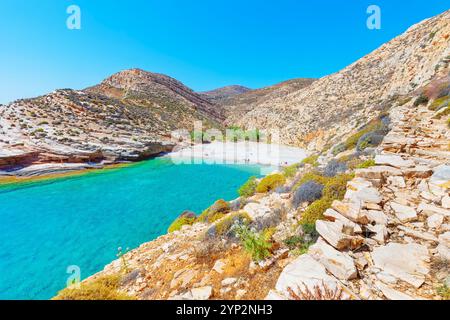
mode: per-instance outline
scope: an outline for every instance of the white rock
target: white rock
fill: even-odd
[[[372,167],[365,169],[359,169],[355,170],[355,176],[358,177],[366,178],[371,180],[376,179],[382,179],[393,175],[396,176],[402,176],[402,171],[396,168],[388,166],[374,166],[376,167]]]
[[[450,196],[448,195],[447,195],[443,197],[442,202],[442,207],[446,209],[450,209]]]
[[[339,221],[331,222],[319,220],[316,223],[316,229],[319,234],[331,245],[338,250],[342,250],[348,248],[350,245],[351,240],[350,237],[342,233],[344,227],[343,223]]]
[[[428,204],[424,202],[422,202],[418,207],[418,212],[426,215],[429,216],[436,214],[438,214],[442,215],[446,217],[450,217],[450,210],[438,207],[434,205]]]
[[[345,228],[353,229],[354,234],[355,233],[362,233],[362,231],[361,227],[357,224],[353,222],[336,211],[330,208],[331,209],[327,209],[324,215],[325,218],[330,221],[338,221],[342,222]]]
[[[212,293],[212,287],[210,286],[204,286],[206,287],[199,288],[195,288],[191,290],[192,299],[195,300],[207,300],[211,297]]]
[[[408,295],[397,290],[391,288],[384,284],[380,282],[377,282],[376,285],[386,298],[390,300],[414,300],[412,297]]]
[[[222,286],[228,286],[233,284],[238,280],[235,278],[227,278],[225,279],[221,282]]]
[[[315,245],[311,246],[308,252],[313,258],[325,266],[326,269],[337,278],[341,280],[348,280],[353,279],[357,277],[357,271],[354,264],[353,260],[348,254],[339,252],[324,241],[319,239],[319,240]]]
[[[434,169],[434,173],[431,177],[430,179],[430,183],[435,185],[440,186],[450,181],[450,165],[442,165]]]
[[[279,293],[273,290],[270,290],[268,294],[265,299],[265,300],[274,301],[283,300],[287,300],[287,298]]]
[[[362,210],[362,201],[348,202],[344,202],[336,200],[332,204],[332,208],[338,212],[345,217],[354,222],[360,224],[368,224],[369,222],[368,218],[365,214],[365,211]]]
[[[443,244],[439,244],[437,248],[436,248],[438,253],[441,258],[445,260],[450,261],[450,251],[449,247]]]
[[[364,187],[366,188],[361,188],[357,190],[348,189],[345,195],[345,199],[347,199],[351,202],[361,201],[365,202],[379,204],[382,200],[382,198],[378,190],[372,187]]]
[[[223,270],[226,264],[225,263],[223,260],[217,260],[214,265],[212,270],[216,271],[217,273],[222,274],[224,270]]]
[[[402,222],[406,222],[413,221],[417,218],[417,214],[414,208],[396,203],[391,201],[390,205],[391,207],[394,211],[394,213],[398,219]]]
[[[415,163],[411,160],[404,160],[401,156],[395,155],[378,155],[375,157],[375,161],[376,165],[386,165],[391,166],[397,168],[405,168],[414,167]]]
[[[406,184],[404,178],[400,176],[389,176],[387,180],[390,185],[395,187],[402,188],[406,188]]]
[[[417,239],[420,239],[433,242],[438,242],[438,240],[433,234],[424,232],[417,231],[407,227],[403,226],[398,226],[398,229],[402,231],[407,235]]]
[[[427,224],[429,228],[431,228],[438,229],[442,224],[444,220],[444,216],[439,214],[435,214],[427,218]]]
[[[429,272],[428,264],[429,260],[428,250],[425,246],[414,243],[406,244],[390,243],[385,246],[374,248],[372,255],[375,267],[377,267],[386,272],[418,288],[424,283],[425,277]]]
[[[276,289],[278,293],[286,297],[290,297],[289,289],[296,293],[300,290],[307,286],[309,290],[314,291],[315,286],[322,287],[324,285],[333,290],[341,286],[336,279],[328,275],[324,266],[313,258],[308,254],[304,254],[299,257],[286,266],[280,275],[276,285]]]
[[[384,244],[388,237],[388,231],[385,225],[383,224],[373,226],[371,225],[366,226],[368,227],[366,228],[375,233],[375,235],[371,237],[372,239],[376,240],[378,244]]]
[[[450,247],[450,232],[446,232],[444,233],[439,236],[439,240],[440,244],[447,245],[445,246]]]
[[[388,218],[384,213],[383,211],[373,210],[368,210],[366,214],[368,218],[370,223],[373,223],[382,225],[386,225],[388,222]]]

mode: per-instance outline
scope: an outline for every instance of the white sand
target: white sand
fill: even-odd
[[[239,143],[228,142],[224,143],[220,142],[214,142],[210,144],[199,144],[176,151],[166,155],[176,163],[193,163],[198,164],[202,163],[211,164],[257,164],[278,167],[301,162],[308,155],[304,149],[280,145],[251,142],[237,142]]]

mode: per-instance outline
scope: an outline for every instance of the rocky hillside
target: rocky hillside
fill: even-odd
[[[13,169],[31,165],[47,163],[79,163],[108,161],[113,162],[124,160],[139,160],[171,149],[171,131],[178,129],[192,130],[194,121],[202,120],[205,127],[220,127],[223,119],[220,109],[176,80],[166,76],[134,69],[120,72],[103,81],[100,85],[81,91],[67,89],[58,91],[33,99],[18,100],[8,105],[0,106],[0,169]],[[27,174],[28,171],[17,171],[10,174]]]
[[[284,96],[290,93],[295,92],[308,86],[316,80],[314,79],[293,79],[275,85],[259,89],[253,90],[237,95],[231,95],[217,102],[223,109],[227,117],[226,124],[234,126],[242,116],[265,102]]]
[[[266,99],[252,108],[245,116],[231,117],[232,122],[247,128],[251,127],[264,128],[276,127],[282,130],[282,142],[307,147],[311,150],[321,150],[326,144],[334,144],[358,129],[360,125],[365,123],[387,109],[398,96],[410,94],[439,74],[443,75],[450,61],[450,10],[440,15],[413,26],[402,35],[385,44],[377,50],[337,73],[323,78],[302,89],[270,99]]]
[[[224,101],[232,97],[251,91],[251,89],[243,86],[237,85],[230,85],[232,86],[228,86],[209,91],[199,93],[207,99],[216,104],[220,104]]]

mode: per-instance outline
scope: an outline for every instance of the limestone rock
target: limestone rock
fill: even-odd
[[[347,235],[342,232],[344,227],[343,223],[339,221],[331,222],[319,220],[316,223],[316,229],[319,234],[331,245],[340,251],[349,247],[351,243],[351,238]]]
[[[390,205],[391,207],[394,211],[394,213],[398,219],[402,222],[406,222],[413,221],[417,219],[417,214],[414,208],[396,203],[397,202],[391,202]]]
[[[427,218],[427,224],[429,228],[431,228],[438,229],[442,224],[444,220],[444,216],[439,214],[435,214]]]
[[[386,298],[390,300],[414,300],[414,298],[408,295],[397,290],[393,289],[386,285],[380,282],[376,283],[377,288],[381,291]]]
[[[356,223],[362,224],[366,224],[370,222],[369,221],[367,215],[361,210],[362,206],[361,202],[344,202],[336,200],[332,204],[332,208],[350,220]]]
[[[334,222],[334,221],[338,221],[342,222],[345,228],[348,229],[352,230],[351,234],[356,233],[361,233],[362,231],[361,227],[357,224],[353,222],[336,211],[330,208],[329,210],[328,208],[324,214],[325,219]]]
[[[425,246],[414,243],[406,244],[390,243],[385,246],[374,248],[372,255],[375,267],[377,267],[406,282],[418,288],[424,283],[425,277],[429,272],[429,269],[427,263],[429,260],[428,250]]]
[[[428,204],[423,202],[419,205],[418,210],[418,212],[422,213],[428,216],[434,215],[435,214],[439,214],[444,216],[445,217],[450,217],[450,210],[441,208],[434,205]]]
[[[313,258],[308,254],[304,254],[286,266],[280,275],[276,285],[276,291],[286,297],[290,297],[289,288],[295,292],[297,292],[306,286],[311,290],[316,286],[322,287],[324,285],[332,289],[337,287],[339,285],[336,279],[328,275],[324,266]]]
[[[404,160],[401,156],[395,155],[377,155],[375,158],[375,163],[378,165],[384,165],[391,166],[397,168],[407,168],[412,167],[415,165],[414,161],[410,160]]]
[[[192,299],[195,300],[207,300],[211,297],[212,293],[213,290],[211,286],[204,286],[206,287],[196,288],[192,289],[191,291]]]
[[[353,279],[357,277],[357,272],[352,258],[348,254],[340,252],[335,249],[326,243],[325,241],[321,240],[311,247],[308,252],[313,258],[325,266],[326,269],[337,278],[341,280],[348,280]]]

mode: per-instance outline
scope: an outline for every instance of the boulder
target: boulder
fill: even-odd
[[[334,221],[338,221],[342,222],[344,226],[347,230],[351,230],[350,234],[357,233],[362,233],[362,231],[361,227],[357,224],[353,222],[336,211],[330,208],[329,210],[328,208],[324,214],[324,216],[326,220],[334,222]]]
[[[403,169],[402,171],[404,176],[409,179],[414,178],[420,178],[424,179],[428,178],[433,174],[433,170],[427,166],[422,166],[420,165],[413,168]]]
[[[428,263],[430,258],[426,247],[417,243],[403,244],[391,242],[385,246],[377,247],[373,249],[372,257],[375,267],[376,267],[418,288],[424,283],[425,277],[429,272]]]
[[[362,201],[362,202],[379,204],[382,200],[382,198],[378,190],[372,187],[364,187],[356,190],[352,190],[351,188],[347,189],[347,191],[345,195],[345,199],[347,199],[351,202]]]
[[[414,208],[393,202],[391,202],[390,205],[396,217],[403,223],[413,221],[417,219],[417,214]]]
[[[450,217],[450,210],[438,207],[434,205],[428,204],[424,202],[422,202],[418,207],[418,212],[423,214],[429,216],[436,214],[442,215],[442,216],[446,217]]]
[[[362,203],[357,201],[353,202],[344,202],[337,200],[335,200],[332,204],[332,208],[341,214],[345,217],[354,222],[360,224],[368,224],[369,222],[368,218],[363,210],[361,210],[362,206]]]
[[[259,230],[275,226],[281,221],[281,214],[282,212],[280,208],[271,208],[265,205],[257,203],[249,203],[244,207],[243,211],[245,211],[253,221],[253,225]]]
[[[213,290],[211,286],[204,286],[206,287],[196,288],[192,289],[191,292],[192,300],[207,300],[211,297],[212,293]]]
[[[322,288],[325,286],[330,289],[333,290],[341,286],[336,279],[327,274],[325,267],[308,254],[304,254],[299,257],[286,266],[280,275],[276,284],[276,288],[277,292],[286,297],[290,297],[291,295],[289,289],[296,293],[297,293],[306,286],[310,291],[314,291],[315,286]]]
[[[442,165],[434,169],[434,173],[431,177],[429,182],[432,184],[439,186],[448,185],[448,184],[450,180],[450,165]]]
[[[331,245],[335,248],[339,250],[343,250],[349,247],[351,243],[351,237],[343,233],[344,225],[341,221],[337,221],[331,222],[319,220],[316,223],[316,229],[319,234]]]
[[[401,170],[393,167],[387,166],[376,166],[365,169],[359,169],[355,170],[355,175],[356,177],[365,178],[370,180],[377,179],[387,179],[387,177],[392,176],[402,176],[403,174]]]
[[[316,244],[309,248],[308,252],[312,257],[323,265],[333,275],[337,278],[341,280],[348,280],[353,279],[357,277],[357,271],[354,264],[353,260],[348,254],[340,252],[335,249],[322,240],[320,239]]]
[[[429,228],[431,228],[438,229],[442,224],[444,220],[444,216],[439,214],[434,214],[427,218],[427,224]]]
[[[397,155],[378,155],[375,157],[375,161],[376,165],[384,165],[391,166],[397,168],[405,168],[414,167],[415,163],[411,160],[404,160],[401,156]]]
[[[438,240],[433,234],[424,232],[417,231],[412,229],[405,226],[398,226],[398,229],[404,232],[406,235],[414,238],[432,242],[436,243],[439,241]]]
[[[413,300],[415,299],[408,295],[397,290],[393,289],[379,281],[375,283],[376,286],[383,294],[388,300]]]
[[[388,217],[386,215],[383,211],[375,210],[367,210],[366,214],[369,220],[369,223],[374,223],[380,225],[387,225],[388,221]]]
[[[448,195],[447,195],[443,197],[442,200],[442,207],[446,209],[450,209],[450,196]]]

